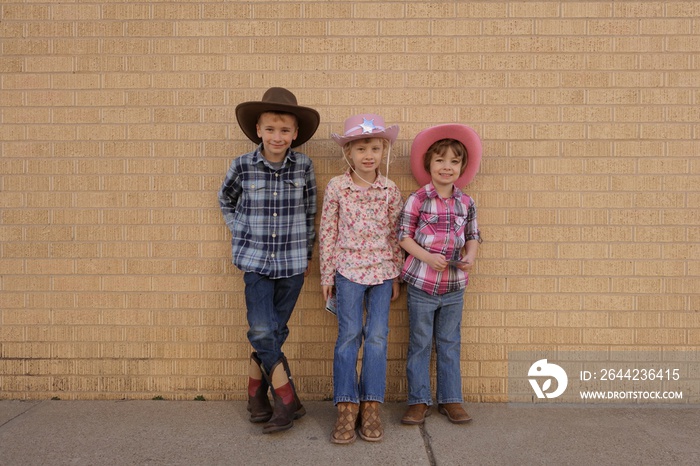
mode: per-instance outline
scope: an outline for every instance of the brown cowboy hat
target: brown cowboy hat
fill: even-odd
[[[320,115],[316,110],[298,105],[295,95],[285,88],[274,87],[267,90],[264,94],[261,101],[252,101],[239,104],[235,110],[237,121],[244,134],[252,141],[257,144],[263,142],[257,134],[256,126],[260,115],[266,112],[280,112],[293,114],[297,117],[298,131],[297,138],[292,142],[291,147],[297,147],[308,141],[316,131],[320,122]]]

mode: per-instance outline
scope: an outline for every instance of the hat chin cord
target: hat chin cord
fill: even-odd
[[[346,162],[349,167],[355,174],[359,178],[370,186],[374,184],[362,178],[352,165],[348,161],[344,153],[343,158]],[[390,160],[392,144],[390,142],[389,145],[388,150],[386,158],[386,173],[385,178],[389,179],[388,178]],[[386,186],[384,189],[386,192],[386,203],[388,206],[389,200],[389,192]],[[381,173],[378,169],[378,175],[381,175]]]

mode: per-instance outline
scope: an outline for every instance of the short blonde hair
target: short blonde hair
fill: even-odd
[[[353,140],[346,143],[343,147],[343,153],[345,157],[348,157],[353,145],[358,142],[364,142],[366,143],[373,139],[378,139],[382,141],[383,147],[382,157],[386,157],[388,155],[388,151],[390,142],[388,139],[375,137],[368,137],[366,138],[362,138]]]

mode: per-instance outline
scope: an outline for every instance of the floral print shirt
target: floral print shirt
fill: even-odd
[[[400,190],[392,181],[380,175],[370,187],[362,188],[354,184],[349,169],[345,174],[332,178],[325,190],[319,235],[320,251],[321,285],[334,285],[336,271],[353,282],[365,285],[374,285],[397,277],[401,270],[404,254],[398,243],[396,231],[398,220],[402,207],[402,200]]]

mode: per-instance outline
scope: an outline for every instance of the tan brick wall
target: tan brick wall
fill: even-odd
[[[330,136],[352,112],[373,111],[402,126],[390,174],[406,195],[416,188],[407,160],[411,139],[427,125],[458,121],[474,127],[484,140],[482,171],[466,191],[476,199],[484,240],[465,300],[462,359],[465,397],[472,402],[506,400],[508,352],[529,350],[576,351],[646,350],[659,354],[700,349],[700,91],[700,3],[692,1],[531,1],[431,2],[321,1],[183,2],[2,0],[0,10],[0,398],[92,398],[243,399],[248,353],[241,274],[230,265],[228,235],[215,197],[231,158],[252,148],[236,125],[233,109],[242,100],[257,100],[269,86],[284,86],[322,114],[322,125],[304,149],[315,161],[320,191],[344,167]],[[317,258],[295,313],[286,350],[303,398],[330,398],[335,320],[322,309]],[[408,335],[404,295],[392,308],[387,398],[406,399],[405,360]]]

